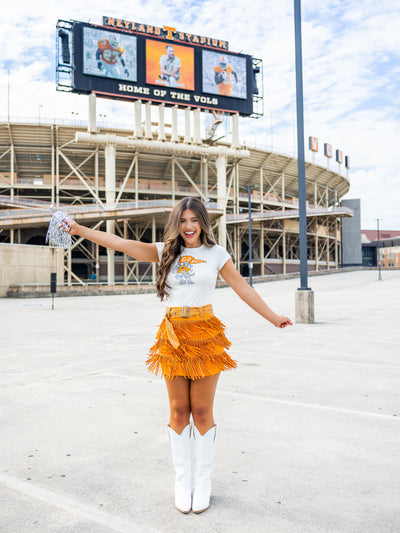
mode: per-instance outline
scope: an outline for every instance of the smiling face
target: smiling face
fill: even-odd
[[[195,212],[190,209],[185,209],[182,213],[180,220],[179,233],[185,243],[185,247],[190,248],[195,248],[201,246],[201,225],[198,217]]]

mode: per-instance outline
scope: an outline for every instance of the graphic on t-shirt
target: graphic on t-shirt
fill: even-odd
[[[195,273],[191,265],[199,263],[205,263],[208,261],[197,259],[191,256],[182,256],[177,264],[174,268],[175,277],[179,282],[181,284],[193,284],[191,277],[195,275]]]

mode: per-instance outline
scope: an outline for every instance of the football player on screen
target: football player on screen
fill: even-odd
[[[97,64],[98,68],[105,76],[110,77],[121,78],[122,76],[119,69],[118,60],[124,69],[124,73],[127,78],[129,76],[129,72],[125,66],[125,62],[122,56],[125,50],[123,46],[119,44],[118,39],[116,35],[112,35],[111,37],[99,40],[96,55]]]
[[[237,74],[227,62],[225,56],[222,56],[219,65],[215,66],[214,69],[215,74],[214,77],[215,83],[217,84],[220,95],[229,96],[231,95],[232,87],[232,80],[233,78],[237,84],[238,81]]]

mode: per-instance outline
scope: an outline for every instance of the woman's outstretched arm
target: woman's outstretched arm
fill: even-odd
[[[125,253],[140,261],[149,262],[158,262],[159,260],[156,244],[152,243],[146,243],[139,241],[127,239],[124,239],[114,234],[88,228],[79,224],[75,221],[70,219],[65,219],[69,226],[69,233],[72,235],[77,235],[105,247]]]
[[[231,258],[225,264],[220,271],[220,273],[223,278],[232,288],[245,303],[258,313],[277,327],[283,328],[289,325],[293,325],[291,321],[288,317],[282,315],[278,315],[268,306],[257,292],[251,287],[247,283],[236,269]]]

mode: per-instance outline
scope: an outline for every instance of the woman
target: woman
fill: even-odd
[[[175,507],[183,513],[193,512],[200,513],[208,509],[210,504],[211,484],[210,478],[213,464],[213,453],[216,428],[213,416],[214,397],[220,372],[237,367],[225,350],[231,345],[224,333],[224,325],[212,314],[212,299],[218,274],[229,284],[245,303],[277,327],[283,328],[293,324],[289,318],[278,315],[269,308],[256,291],[249,286],[236,269],[228,253],[213,238],[207,211],[201,201],[195,198],[184,198],[176,205],[171,213],[165,230],[164,243],[145,243],[138,241],[123,239],[115,235],[87,228],[69,219],[66,230],[72,235],[78,235],[106,247],[123,252],[140,261],[160,263],[158,270],[157,295],[167,303],[166,313],[157,333],[155,344],[151,349],[146,363],[150,372],[161,372],[165,379],[169,399],[170,417],[168,429],[175,472]],[[190,417],[192,415],[195,458],[193,499],[191,495],[191,466]]]

